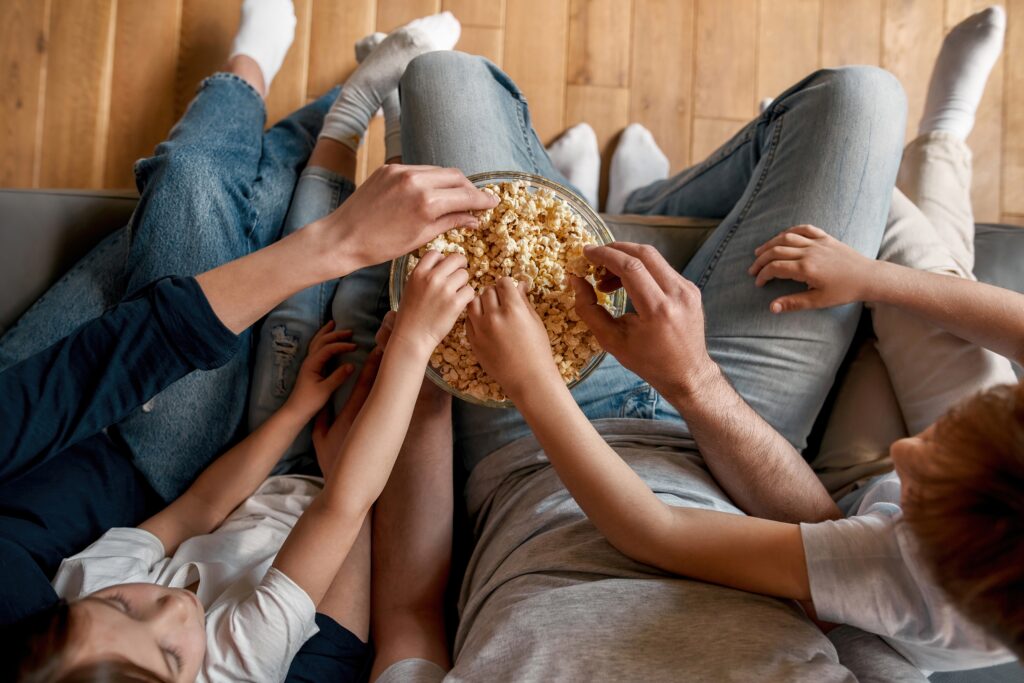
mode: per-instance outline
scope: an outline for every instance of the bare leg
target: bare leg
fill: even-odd
[[[351,180],[355,180],[356,160],[356,154],[348,147],[332,139],[323,137],[318,140],[308,163],[308,167],[317,167],[329,170]]]
[[[404,445],[387,485],[375,507],[373,525],[372,633],[377,652],[370,680],[375,679],[393,663],[409,658],[422,658],[435,663],[446,670],[451,666],[445,631],[443,601],[450,568],[453,511],[451,397],[425,381]]]
[[[317,611],[330,617],[365,643],[369,639],[370,597],[371,524],[369,516],[365,521],[355,542],[348,556],[327,592],[317,607]]]

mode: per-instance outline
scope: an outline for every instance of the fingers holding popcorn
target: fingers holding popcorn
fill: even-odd
[[[421,259],[409,278],[392,334],[409,338],[419,345],[426,345],[428,352],[434,349],[449,332],[474,295],[472,288],[468,286],[465,257],[459,254],[443,256],[438,252],[430,252]]]

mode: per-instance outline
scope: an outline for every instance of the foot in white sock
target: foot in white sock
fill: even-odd
[[[408,64],[415,57],[428,52],[453,48],[462,30],[458,21],[449,11],[415,20],[391,33],[371,52],[343,86],[341,93],[325,118],[321,136],[333,139],[347,146],[354,151],[358,149],[370,120],[389,93],[397,89],[398,83]]]
[[[385,161],[401,157],[401,133],[400,126],[401,108],[398,89],[396,88],[384,97],[381,104],[385,121]],[[355,53],[357,62],[361,64],[370,53],[385,39],[387,34],[377,32],[367,36],[355,43]]]
[[[937,131],[947,131],[965,140],[974,125],[975,112],[981,100],[988,77],[1002,49],[1006,26],[1006,12],[999,6],[992,6],[969,17],[953,28],[945,38],[932,72],[925,108],[919,127],[919,134]]]
[[[586,123],[580,123],[569,129],[546,149],[554,167],[572,184],[579,189],[585,200],[596,210],[598,209],[598,193],[600,174],[600,156],[596,134],[591,126]]]
[[[633,123],[629,125],[623,132],[611,160],[609,182],[609,192],[605,209],[606,213],[621,213],[628,197],[635,190],[668,177],[670,166],[669,160],[660,149],[649,131],[641,125]]]
[[[238,55],[244,55],[253,59],[261,69],[264,81],[265,96],[269,91],[271,83],[279,70],[294,38],[296,19],[292,0],[245,0],[242,6],[239,29],[234,39],[229,59]]]

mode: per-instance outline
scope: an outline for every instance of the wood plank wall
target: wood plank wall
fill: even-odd
[[[758,111],[757,104],[817,67],[859,63],[881,64],[901,78],[911,103],[907,134],[912,134],[923,105],[930,69],[946,30],[992,0],[295,0],[298,23],[295,43],[273,87],[268,104],[271,122],[345,78],[355,66],[351,43],[373,30],[388,31],[417,16],[449,8],[464,23],[459,49],[487,56],[515,79],[530,100],[534,124],[545,143],[579,120],[596,128],[606,162],[622,127],[637,120],[652,130],[677,170],[704,157]],[[133,160],[148,154],[186,107],[198,82],[222,63],[237,24],[238,0],[0,0],[0,187],[131,188]],[[975,154],[974,198],[978,220],[1024,223],[1024,0],[1003,0],[1011,20],[1006,50],[990,81],[970,143]],[[362,176],[383,161],[382,122],[377,119],[359,161]]]

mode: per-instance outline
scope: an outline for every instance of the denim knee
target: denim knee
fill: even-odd
[[[887,70],[872,66],[853,66],[840,68],[820,70],[812,79],[826,86],[821,91],[828,99],[830,104],[838,110],[848,109],[860,113],[867,113],[872,124],[890,125],[902,133],[905,127],[907,104],[905,92],[899,80]]]
[[[435,51],[418,56],[409,63],[401,81],[401,92],[403,97],[422,95],[439,89],[453,92],[464,89],[466,85],[476,79],[483,77],[492,78],[488,63],[484,58],[455,51]]]

